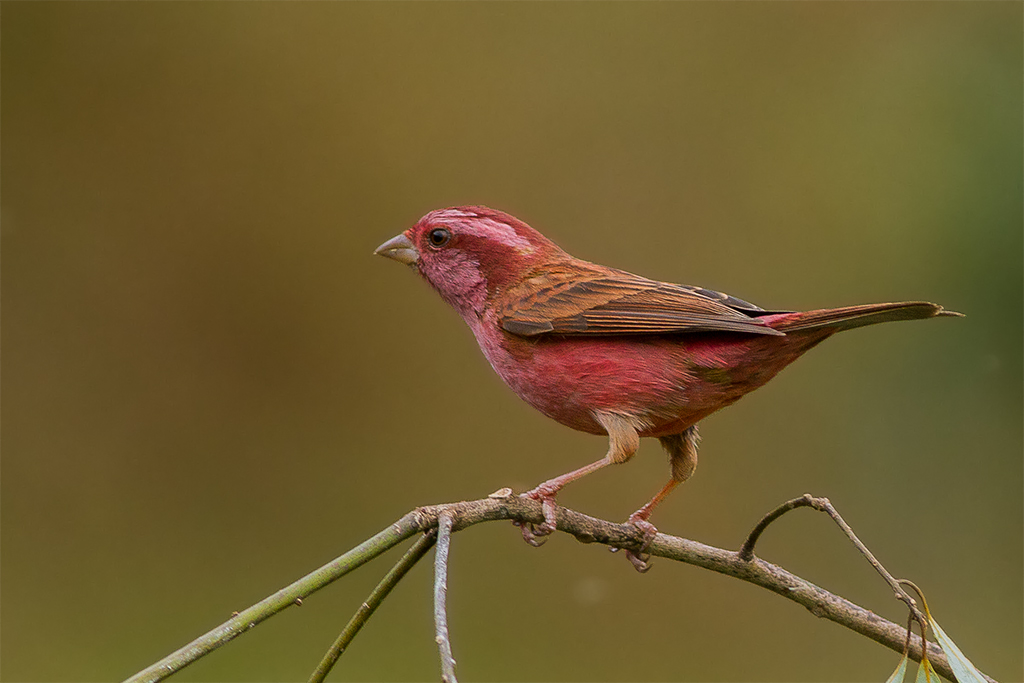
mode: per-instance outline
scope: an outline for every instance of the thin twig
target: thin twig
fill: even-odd
[[[900,579],[896,582],[901,586],[906,585],[910,587],[916,592],[924,607],[926,619],[921,618],[915,614],[916,610],[911,610],[911,617],[917,620],[920,626],[922,639],[927,640],[930,623],[930,615],[923,591],[912,581],[905,579]]]
[[[309,678],[309,683],[321,683],[326,677],[352,640],[381,603],[404,576],[429,550],[435,544],[436,536],[432,531],[420,537],[382,579],[352,617]]]
[[[896,598],[904,602],[922,627],[922,637],[926,637],[927,629],[927,621],[918,608],[916,602],[912,596],[904,590],[897,579],[890,573],[884,567],[861,541],[827,498],[816,499],[823,506],[819,509],[824,510],[847,535],[868,561],[890,586],[894,592]]]
[[[248,629],[254,615],[260,615],[260,621],[288,607],[298,597],[305,597],[416,533],[435,528],[442,512],[451,510],[456,516],[452,529],[459,530],[487,521],[507,520],[539,524],[544,520],[541,505],[538,501],[510,495],[495,495],[486,499],[424,507],[409,513],[378,535],[202,636],[185,647],[129,679],[133,681],[158,681],[183,668],[190,662],[220,646]],[[745,560],[735,552],[659,533],[644,551],[652,555],[682,562],[734,577],[763,587],[803,606],[816,616],[828,619],[902,654],[907,633],[905,629],[839,596],[833,594],[775,565],[756,558]],[[640,550],[644,540],[634,525],[616,523],[591,517],[564,507],[558,507],[557,530],[570,534],[583,543],[596,542],[615,547]],[[937,672],[949,680],[956,679],[941,648],[933,643],[927,643],[928,657]],[[910,658],[920,662],[923,642],[919,636],[911,635]]]
[[[453,657],[447,622],[446,608],[447,576],[448,559],[453,521],[453,514],[450,509],[442,512],[438,519],[437,549],[435,555],[434,610],[436,640],[439,650],[443,683],[457,683],[455,672],[455,661]]]
[[[799,507],[812,506],[813,497],[808,493],[802,496],[785,502],[764,516],[751,531],[738,552],[741,559],[748,560],[752,559],[754,547],[757,541],[768,526],[784,514]]]
[[[913,625],[916,620],[912,613],[908,613],[908,617],[906,630],[907,634],[906,640],[904,646],[904,655],[907,655],[910,649],[912,630]]]
[[[898,580],[889,573],[857,536],[831,503],[828,498],[811,496],[811,494],[805,494],[800,497],[786,502],[765,516],[751,531],[739,552],[740,557],[748,561],[753,558],[754,545],[767,526],[787,512],[800,507],[809,507],[828,514],[861,553],[889,585],[894,592],[896,598],[905,603],[912,615],[920,624],[922,631],[922,637],[926,637],[927,623],[925,618],[918,608],[915,600],[903,588]]]

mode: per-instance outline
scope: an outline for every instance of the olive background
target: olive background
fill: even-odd
[[[921,585],[939,622],[981,669],[1005,682],[1024,679],[1022,479],[1022,5],[1018,3],[240,3],[2,3],[2,554],[2,679],[12,681],[100,681],[124,678],[370,536],[418,505],[481,497],[505,485],[520,490],[602,456],[606,440],[557,426],[518,400],[491,371],[462,322],[415,274],[371,252],[433,208],[476,202],[509,211],[581,257],[660,279],[716,288],[768,308],[805,309],[892,300],[936,301],[968,317],[888,325],[843,334],[818,347],[766,387],[704,422],[700,468],[654,517],[662,531],[734,549],[765,511],[804,492],[828,496],[888,569]],[[534,550],[505,523],[478,526],[454,537],[448,618],[461,678],[484,681],[884,681],[899,656],[758,587],[663,559],[641,576],[621,557],[560,535]],[[395,550],[183,671],[181,681],[302,680],[397,554]],[[428,561],[395,590],[341,660],[333,681],[436,680]],[[805,510],[789,514],[762,538],[760,555],[900,623],[906,612],[827,518]],[[590,476],[562,493],[563,505],[621,521],[661,486],[669,471],[656,442],[645,442],[634,462]]]

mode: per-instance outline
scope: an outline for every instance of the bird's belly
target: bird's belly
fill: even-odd
[[[495,371],[522,399],[549,417],[574,429],[595,434],[606,433],[594,418],[595,411],[610,411],[637,417],[648,425],[640,436],[661,436],[679,433],[770,380],[775,374],[829,334],[777,337],[723,334],[623,337],[555,337],[523,338],[498,330],[496,335],[477,335],[480,345]]]
[[[595,411],[609,411],[640,417],[654,425],[685,412],[690,382],[672,346],[646,341],[629,343],[622,339],[547,338],[538,340],[525,349],[515,348],[505,360],[493,364],[498,373],[518,395],[546,415],[567,426],[590,433],[603,434],[604,430],[594,418]]]

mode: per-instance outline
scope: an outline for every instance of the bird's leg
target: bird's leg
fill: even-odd
[[[683,432],[684,433],[658,438],[669,456],[672,476],[669,482],[646,504],[629,517],[628,522],[636,524],[650,524],[648,520],[654,509],[676,486],[685,481],[693,474],[696,468],[698,457],[697,446],[699,442],[699,436],[696,424]]]
[[[661,437],[659,440],[669,456],[673,476],[666,485],[646,504],[631,515],[626,522],[636,525],[644,533],[644,543],[639,551],[627,550],[627,557],[638,571],[645,572],[650,567],[649,556],[643,552],[655,537],[658,529],[648,521],[655,507],[673,490],[692,475],[697,465],[697,446],[700,438],[695,424],[680,434]]]
[[[636,419],[615,413],[595,411],[595,418],[605,429],[609,436],[609,450],[602,459],[580,468],[546,481],[522,495],[541,501],[545,521],[538,525],[528,524],[519,524],[526,542],[535,546],[543,544],[541,537],[551,534],[556,529],[556,508],[555,495],[567,484],[608,465],[622,463],[632,458],[639,446],[638,428],[641,424]]]
[[[541,502],[545,521],[538,525],[530,523],[515,523],[521,530],[525,541],[531,545],[536,546],[542,545],[546,539],[542,538],[552,533],[556,527],[556,507],[555,497],[559,490],[571,482],[606,466],[612,463],[606,457],[598,461],[546,481],[522,495]]]

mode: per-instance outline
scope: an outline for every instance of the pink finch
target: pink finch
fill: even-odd
[[[670,457],[671,480],[645,505],[628,518],[651,539],[656,529],[647,521],[654,507],[673,489],[692,475],[697,463],[697,422],[764,384],[801,355],[836,332],[881,322],[961,315],[927,302],[882,303],[802,312],[770,312],[729,295],[696,287],[660,282],[574,258],[528,225],[506,213],[479,206],[464,206],[433,211],[408,230],[381,245],[375,252],[414,267],[465,320],[494,370],[516,394],[545,415],[576,430],[609,436],[609,449],[603,459],[543,483],[525,495],[542,501],[546,520],[532,529],[523,526],[524,536],[532,543],[555,529],[555,495],[565,484],[610,464],[631,460],[642,437],[657,437]],[[647,566],[636,552],[629,557],[640,570]]]

